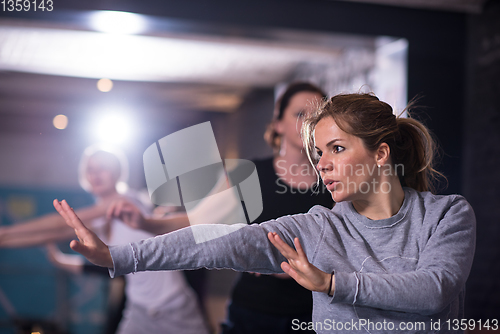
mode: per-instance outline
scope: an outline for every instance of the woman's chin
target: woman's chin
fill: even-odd
[[[352,194],[346,193],[342,191],[338,191],[335,190],[331,191],[332,197],[332,199],[337,203],[338,203],[351,200]]]

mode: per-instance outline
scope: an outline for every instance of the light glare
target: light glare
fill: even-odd
[[[61,130],[66,128],[68,124],[68,120],[67,116],[61,114],[54,117],[53,122],[54,127]]]
[[[106,143],[117,144],[123,143],[130,135],[131,131],[130,122],[126,116],[118,114],[109,114],[99,119],[96,129],[96,134],[99,140]]]
[[[109,92],[113,87],[113,83],[110,79],[104,78],[99,80],[98,79],[97,86],[98,90],[102,92]]]
[[[112,11],[100,11],[92,15],[91,22],[92,27],[98,31],[114,34],[137,34],[144,31],[146,26],[145,19],[140,15],[126,12]]]

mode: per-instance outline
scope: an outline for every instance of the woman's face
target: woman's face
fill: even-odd
[[[300,92],[294,95],[290,100],[288,105],[283,114],[282,119],[278,120],[276,124],[276,131],[281,135],[282,141],[286,141],[287,144],[299,150],[303,148],[302,139],[301,141],[300,132],[304,117],[311,113],[317,103],[321,101],[322,97],[320,94],[312,92]]]
[[[102,156],[94,155],[89,158],[88,161],[86,171],[86,177],[91,187],[91,191],[93,195],[100,197],[108,195],[116,192],[116,184],[118,180],[118,175],[117,168],[111,164],[109,160]]]
[[[332,117],[325,117],[319,121],[315,128],[314,139],[317,152],[320,157],[317,167],[322,179],[335,202],[348,201],[363,200],[373,193],[379,190],[378,180],[380,171],[377,167],[376,153],[366,149],[361,138],[349,134],[340,129]]]

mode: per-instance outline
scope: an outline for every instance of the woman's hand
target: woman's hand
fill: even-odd
[[[113,262],[108,247],[90,230],[84,225],[66,201],[64,200],[60,202],[57,199],[52,203],[58,212],[64,219],[67,225],[73,228],[79,240],[80,241],[73,240],[70,244],[71,249],[83,255],[93,264],[104,267],[113,268]]]
[[[295,250],[282,240],[276,232],[269,232],[268,237],[271,242],[289,262],[282,262],[281,267],[283,271],[289,275],[301,285],[307,289],[313,291],[323,292],[333,296],[335,283],[333,275],[322,271],[317,268],[309,262],[302,248],[298,238],[294,239]]]
[[[140,229],[144,228],[145,222],[145,218],[142,214],[141,210],[134,204],[129,201],[123,199],[119,199],[121,200],[114,201],[108,208],[106,216],[107,220],[114,218],[116,218],[120,220],[130,227],[136,229]]]

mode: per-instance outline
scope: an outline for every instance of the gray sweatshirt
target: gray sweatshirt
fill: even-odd
[[[458,332],[455,319],[461,319],[463,315],[464,287],[471,268],[475,246],[475,218],[472,208],[464,198],[458,195],[440,196],[405,188],[405,198],[402,206],[397,214],[387,219],[371,220],[357,213],[350,202],[339,203],[331,210],[318,206],[313,207],[308,213],[284,217],[261,224],[247,225],[200,225],[126,245],[109,247],[115,268],[109,271],[112,277],[138,271],[190,269],[205,267],[211,269],[223,268],[264,273],[281,273],[280,263],[286,260],[266,238],[269,231],[277,232],[284,241],[293,246],[293,238],[298,237],[310,262],[322,271],[335,273],[335,290],[332,298],[325,293],[313,292],[313,323],[292,322],[292,329],[313,329],[320,333],[439,333]],[[196,245],[192,229],[198,229],[197,233],[209,233],[213,229],[225,229],[231,234]]]

